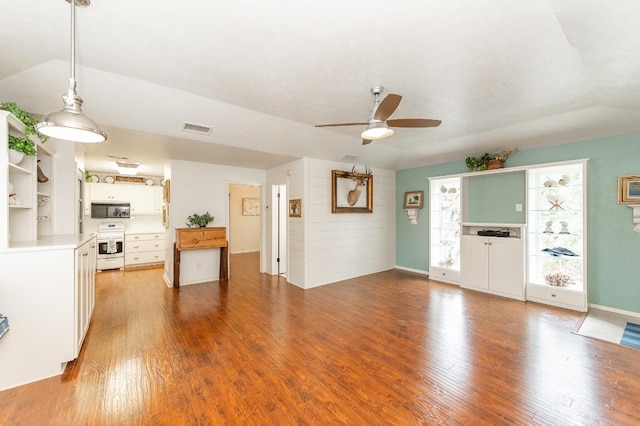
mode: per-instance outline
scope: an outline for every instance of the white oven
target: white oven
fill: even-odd
[[[124,224],[120,223],[104,223],[99,225],[97,237],[97,271],[112,269],[124,269],[124,228]]]

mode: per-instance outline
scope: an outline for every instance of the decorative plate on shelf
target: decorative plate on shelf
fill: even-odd
[[[109,175],[104,178],[105,183],[112,184],[115,182],[114,177],[110,175]]]
[[[150,186],[154,185],[154,183],[153,179],[149,178],[148,177],[145,181],[145,185]]]
[[[90,177],[90,182],[93,183],[98,183],[100,180],[98,175],[94,174],[93,173]]]
[[[164,188],[165,183],[165,179],[161,179],[160,182],[160,186],[163,186]]]

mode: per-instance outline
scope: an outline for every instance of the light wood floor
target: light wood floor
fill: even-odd
[[[98,273],[96,309],[81,355],[60,376],[0,393],[0,425],[271,425],[319,425],[342,424],[357,425],[468,424],[640,425],[640,351],[572,334],[584,316],[578,313],[486,295],[435,282],[407,272],[389,271],[304,291],[279,278],[259,274],[257,255],[232,255],[231,280],[182,287],[179,291],[164,286],[161,269]]]

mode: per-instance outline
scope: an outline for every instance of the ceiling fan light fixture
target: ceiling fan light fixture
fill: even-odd
[[[94,121],[84,115],[81,108],[83,102],[76,92],[75,69],[75,8],[77,3],[81,6],[88,6],[89,1],[75,0],[77,1],[69,1],[71,5],[71,68],[69,82],[69,86],[66,94],[62,96],[64,104],[63,110],[49,114],[43,120],[36,124],[37,130],[44,135],[58,139],[84,143],[94,143],[106,141],[107,136]]]
[[[361,133],[361,138],[368,140],[375,140],[387,138],[394,135],[395,131],[389,127],[385,122],[371,122],[367,127],[367,129]]]
[[[131,163],[120,161],[116,161],[116,167],[118,171],[119,174],[124,175],[133,176],[137,174],[139,164],[137,163]]]

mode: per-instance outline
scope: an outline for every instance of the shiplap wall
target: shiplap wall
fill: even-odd
[[[314,159],[308,159],[306,165],[307,173],[307,181],[303,212],[306,218],[306,276],[304,288],[310,288],[354,277],[395,268],[396,237],[395,228],[395,172],[391,170],[373,169],[373,213],[331,213],[331,169],[349,171],[353,165]],[[359,165],[360,171],[364,171],[364,165]]]

